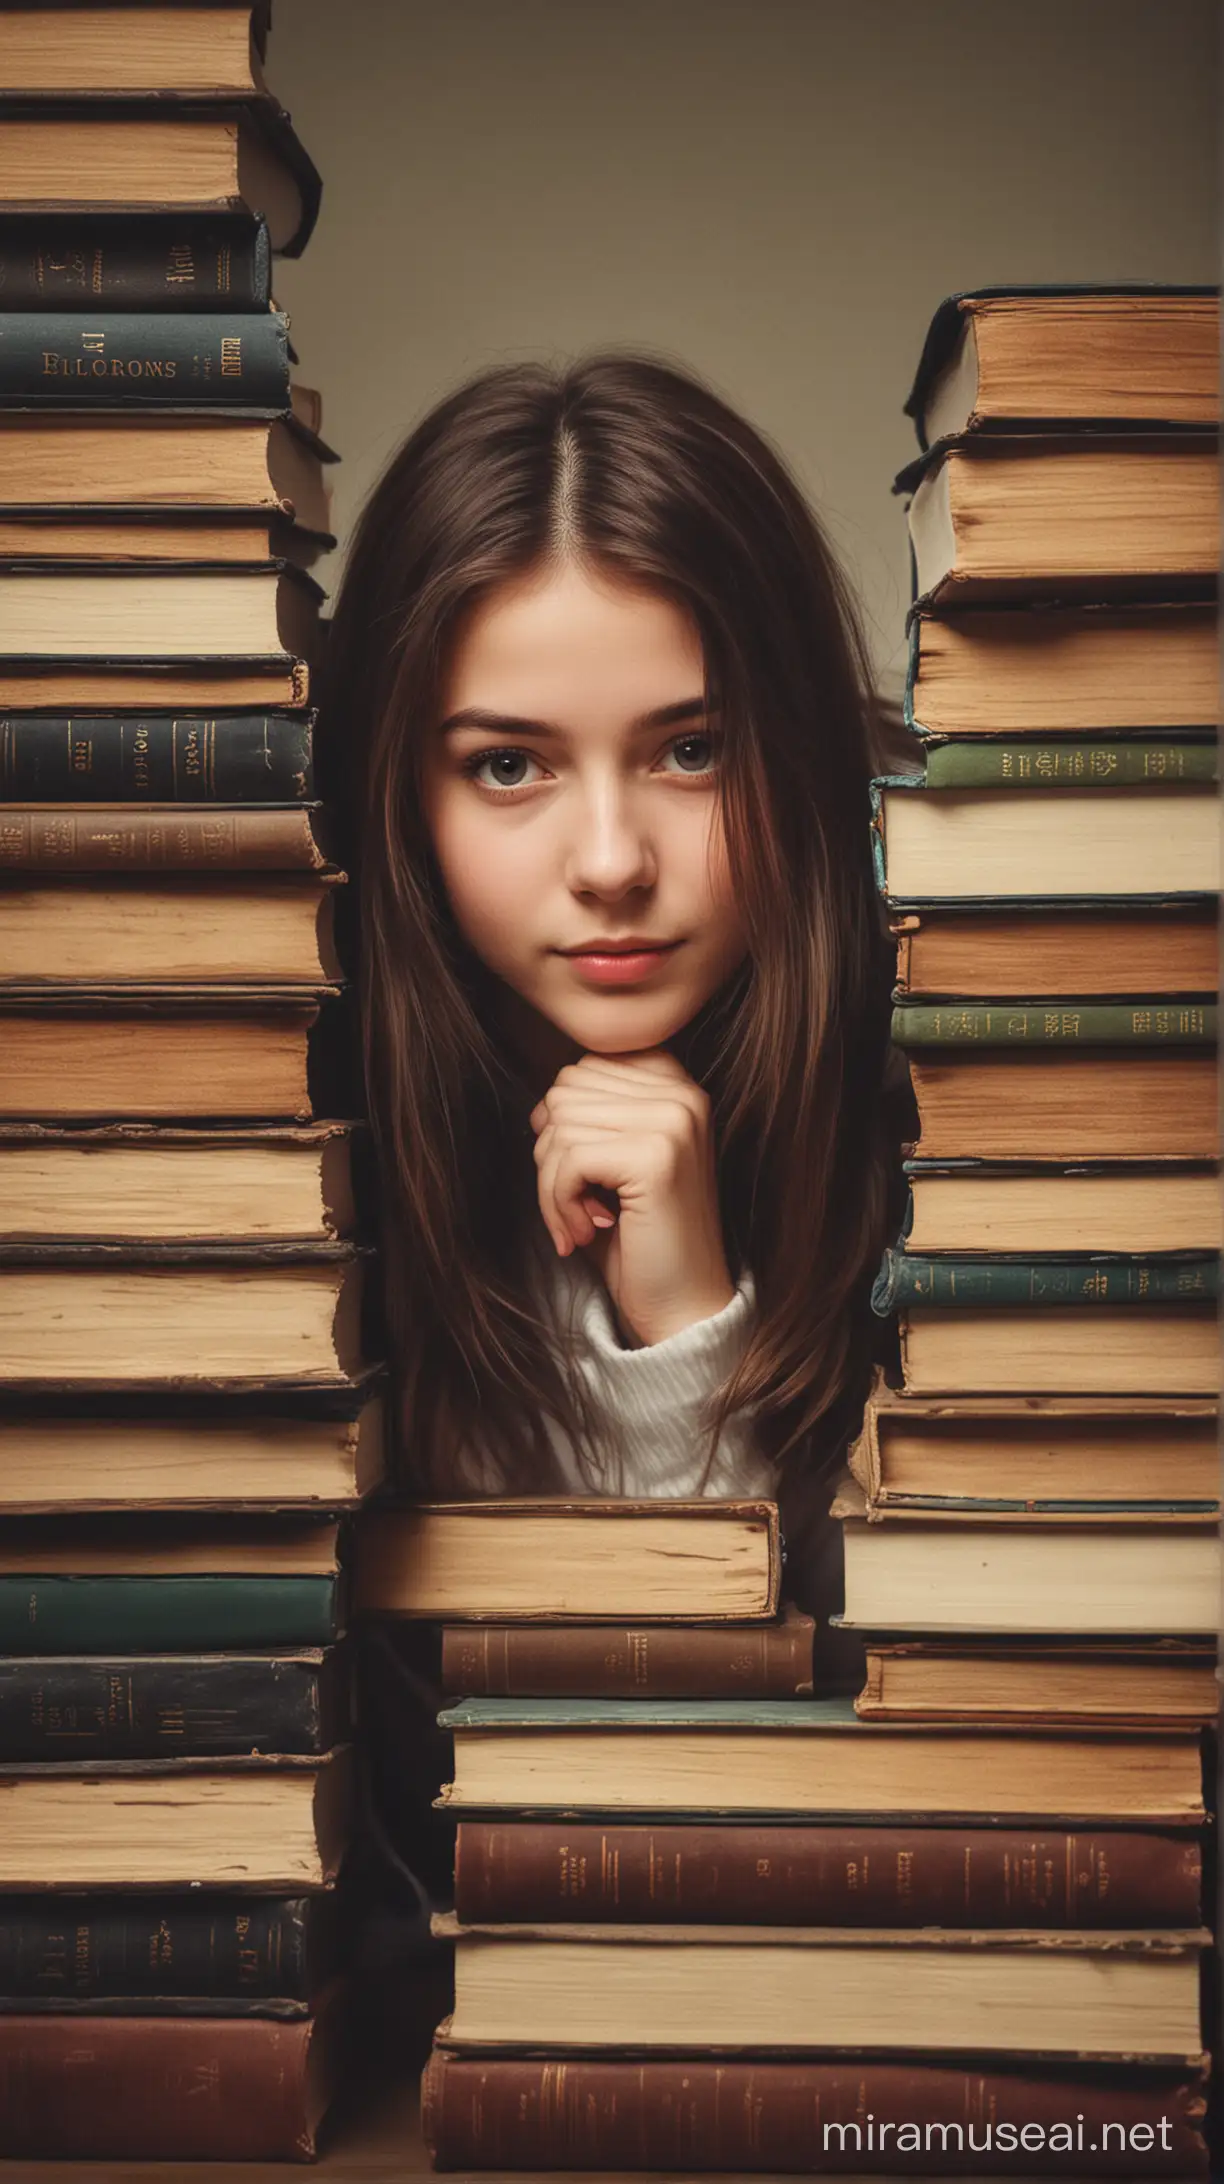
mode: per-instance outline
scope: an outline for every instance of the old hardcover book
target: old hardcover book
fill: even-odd
[[[845,1626],[883,1633],[957,1633],[1206,1638],[1215,1628],[1221,1572],[1220,1543],[1215,1529],[1189,1520],[1179,1526],[1119,1522],[1115,1512],[1090,1523],[1070,1516],[972,1517],[913,1510],[869,1521],[865,1496],[847,1473],[832,1508],[843,1521],[845,1565]]]
[[[72,311],[0,311],[0,402],[6,409],[100,407],[138,408],[219,406],[271,417],[283,415],[290,407],[287,317],[276,310],[255,314],[230,310],[203,315],[162,310],[114,313],[80,306]]]
[[[873,2050],[888,2053],[1000,2055],[1193,2062],[1200,2050],[1199,1961],[1210,1936],[1200,1928],[1162,1933],[716,1927],[464,1925],[445,1914],[434,1919],[435,1933],[455,1940],[455,2010],[436,2036],[446,2047],[574,2051],[614,2047],[637,2053],[700,2049],[778,2052]]]
[[[1181,1047],[1091,1049],[1082,1047],[915,1049],[908,1062],[920,1120],[919,1153],[923,1159],[1019,1159],[1043,1162],[1093,1160],[1216,1159],[1219,1143],[1216,1063],[1212,1053]]]
[[[48,1762],[28,1769],[0,1763],[0,1793],[6,1821],[0,1844],[0,1885],[7,1889],[183,1888],[200,1884],[287,1892],[324,1886],[336,1878],[349,1840],[353,1777],[347,1746],[322,1757],[252,1757],[94,1762]]]
[[[557,1501],[536,1497],[383,1509],[357,1542],[357,1601],[363,1612],[480,1621],[604,1623],[624,1617],[660,1623],[769,1621],[778,1610],[781,1560],[777,1507],[765,1501],[590,1498]]]
[[[908,515],[918,605],[953,607],[964,601],[1162,598],[1178,594],[1211,597],[1217,562],[1218,462],[1214,437],[1186,433],[1112,439],[1102,434],[1008,438],[973,435],[942,444],[900,474],[894,490],[910,495]]]
[[[216,1514],[189,1529],[145,1511],[127,1510],[93,1516],[87,1523],[50,1515],[8,1519],[0,1547],[0,1650],[12,1655],[77,1656],[92,1654],[296,1650],[331,1645],[343,1628],[343,1600],[335,1523]]]
[[[255,2018],[94,2017],[37,2015],[0,2017],[0,2136],[13,2158],[130,2161],[308,2162],[315,2158],[318,2128],[342,2079],[347,1997],[342,1984],[307,2018],[287,2023]]]
[[[1214,1647],[1185,1641],[1051,1644],[1033,1640],[992,1645],[968,1640],[870,1640],[866,1655],[866,1682],[854,1705],[863,1719],[995,1723],[1032,1721],[1154,1727],[1177,1723],[1213,1727],[1219,1710]]]
[[[309,1121],[318,1115],[351,1112],[355,1093],[340,1031],[320,1019],[324,1001],[340,999],[340,988],[230,987],[187,995],[179,988],[129,986],[48,993],[47,988],[0,989],[0,1117],[10,1119],[148,1118]]]
[[[98,213],[84,205],[71,211],[7,215],[0,241],[0,289],[6,311],[69,310],[88,303],[109,312],[163,310],[204,313],[219,308],[258,313],[271,308],[271,251],[266,222],[240,214],[145,213],[139,220],[120,214]]]
[[[921,447],[962,432],[1058,424],[1210,425],[1219,415],[1218,373],[1219,297],[1213,289],[1130,286],[992,289],[947,297],[934,315],[905,412],[914,419]]]
[[[160,4],[112,9],[88,0],[76,0],[76,4],[55,5],[55,38],[49,38],[36,10],[9,9],[0,38],[0,64],[5,90],[35,93],[156,94],[186,96],[248,96],[261,92],[269,15],[268,0],[239,0],[188,7]]]
[[[0,506],[11,513],[79,513],[88,508],[136,513],[178,513],[193,510],[263,511],[289,519],[322,536],[330,532],[330,509],[323,468],[331,453],[290,422],[216,416],[39,414],[0,416]]]
[[[0,1660],[0,1761],[21,1762],[91,1759],[142,1759],[259,1754],[324,1754],[351,1732],[347,1663],[337,1651],[252,1655],[30,1656]]]
[[[904,1230],[905,1250],[919,1253],[1006,1253],[1029,1257],[1085,1251],[1131,1254],[1217,1251],[1222,1241],[1218,1178],[1210,1164],[1090,1165],[1071,1167],[908,1161],[905,1165],[909,1195]]]
[[[0,800],[33,810],[46,805],[74,807],[97,803],[109,806],[255,805],[272,806],[309,803],[314,797],[313,750],[314,714],[235,713],[201,717],[133,712],[128,714],[60,716],[13,712],[0,719]],[[0,812],[7,831],[13,815]]]
[[[1046,2071],[944,2067],[916,2059],[771,2061],[690,2054],[678,2059],[545,2058],[456,2052],[435,2045],[424,2074],[421,2097],[422,2129],[435,2169],[582,2170],[762,2174],[805,2173],[822,2157],[881,2173],[879,2164],[926,2151],[949,2174],[953,2163],[1012,2171],[1017,2149],[1041,2143],[1041,2175],[1083,2179],[1099,2172],[1087,2146],[1107,2149],[1100,2174],[1206,2176],[1204,2077],[1145,2068]]]
[[[919,611],[912,617],[903,712],[906,724],[920,737],[1028,735],[1046,737],[1215,729],[1218,713],[1219,646],[1215,612],[1209,604],[1165,602],[1129,607],[1043,605],[1039,611],[978,609],[963,615]]]
[[[992,737],[929,743],[926,752],[923,779],[927,789],[1049,789],[1076,787],[1104,790],[1218,783],[1219,776],[1218,746],[1214,739],[1157,738],[1134,736],[1124,739],[1018,738]]]
[[[1027,999],[1118,995],[1162,1001],[1172,996],[1214,998],[1219,970],[1217,919],[1214,906],[1203,905],[1144,911],[1026,910],[1020,914],[951,908],[898,914],[891,925],[898,942],[896,998]]]
[[[1062,1047],[1155,1048],[1214,1047],[1218,1033],[1218,1008],[1213,1001],[1192,1001],[1164,1003],[1079,1000],[1060,1007],[1014,1003],[902,1003],[893,1009],[891,1031],[894,1043],[908,1052],[931,1047]]]
[[[0,1377],[11,1386],[45,1382],[199,1386],[248,1382],[352,1381],[363,1365],[361,1325],[365,1262],[351,1241],[296,1241],[253,1244],[13,1244],[0,1251]]]
[[[1219,1261],[1215,1253],[1172,1252],[1142,1256],[1105,1254],[1026,1257],[1016,1254],[957,1256],[887,1249],[872,1294],[873,1309],[882,1317],[917,1305],[954,1311],[1012,1307],[1096,1309],[1215,1303],[1219,1286]]]
[[[213,564],[247,565],[279,558],[307,570],[335,543],[334,536],[310,531],[286,518],[252,512],[199,514],[150,512],[127,515],[124,511],[56,511],[10,514],[0,511],[0,559],[143,563],[205,560]]]
[[[723,1701],[485,1699],[451,1706],[438,1719],[454,1736],[455,1777],[440,1802],[457,1813],[666,1814],[707,1818],[739,1814],[820,1817],[990,1818],[1192,1824],[1202,1811],[1201,1761],[1197,1734],[990,1732],[865,1725],[849,1700]],[[912,1624],[899,1598],[894,1613],[845,1617],[875,1629]],[[904,1532],[924,1546],[931,1527],[863,1527],[873,1537]],[[940,1598],[933,1578],[926,1599]],[[1218,1551],[1205,1558],[1218,1573]]]
[[[383,1402],[379,1375],[367,1373],[340,1390],[302,1386],[201,1397],[179,1394],[124,1391],[107,1396],[52,1389],[35,1398],[11,1389],[0,1391],[0,1508],[9,1516],[21,1511],[216,1510],[218,1506],[268,1510],[342,1509],[358,1502],[382,1482],[385,1471]]]
[[[326,824],[317,806],[237,806],[117,805],[14,804],[0,810],[0,873],[19,872],[64,876],[101,873],[303,871],[326,876],[328,886],[337,878],[318,839]],[[166,889],[167,900],[217,914],[223,926],[231,892],[197,895]],[[129,905],[147,898],[124,891],[107,898],[119,906],[126,931]],[[318,967],[314,977],[334,975],[322,969],[321,934],[313,933],[306,944]],[[276,891],[250,890],[243,899],[253,908],[280,899]],[[329,923],[330,896],[319,901],[316,925]],[[18,897],[33,909],[42,890],[27,890]],[[231,942],[226,959],[232,967],[245,953]],[[79,908],[96,899],[92,890],[74,898]],[[301,906],[300,890],[284,896]],[[329,944],[326,952],[330,964],[335,956]]]
[[[4,1897],[0,1913],[0,2014],[71,2013],[90,2015],[202,2014],[303,2016],[336,1957],[335,1898],[326,1895],[283,1897],[188,1895],[83,1895],[66,1892]]]
[[[461,1923],[554,1921],[897,1927],[1152,1927],[1197,1925],[1202,1919],[1202,1852],[1194,1835],[1056,1832],[1041,1836],[995,1828],[872,1826],[649,1825],[463,1820],[457,1829],[454,1908]]]
[[[303,659],[274,665],[213,659],[204,664],[125,661],[122,666],[95,662],[82,665],[53,662],[42,665],[0,658],[0,707],[8,711],[44,710],[53,713],[79,713],[91,709],[108,716],[124,708],[155,713],[178,707],[185,713],[270,711],[307,706],[311,685],[309,664]]]
[[[907,1392],[924,1395],[1093,1395],[1214,1396],[1220,1392],[1221,1376],[1216,1314],[1211,1304],[1152,1307],[1132,1303],[1120,1307],[1071,1305],[947,1309],[940,1306],[908,1306],[899,1315],[902,1373]]]
[[[88,81],[68,89],[15,88],[0,95],[0,203],[14,211],[69,209],[88,203],[99,210],[173,210],[228,212],[240,207],[266,220],[273,249],[295,257],[303,249],[316,221],[321,181],[290,125],[288,115],[266,94],[228,102],[162,91],[135,98]],[[39,68],[57,43],[39,39]]]
[[[897,775],[873,782],[873,845],[879,889],[890,904],[1078,900],[1098,907],[1106,899],[1171,901],[1215,892],[1221,883],[1216,801],[1210,785],[1163,782],[1120,789],[1089,786],[934,787],[915,775]]]
[[[1208,1516],[1218,1508],[1217,1405],[1208,1399],[1102,1395],[1073,1397],[1016,1396],[933,1398],[898,1393],[879,1378],[866,1405],[862,1431],[850,1454],[850,1468],[874,1509],[963,1508],[967,1511],[1087,1508],[1102,1514],[1132,1508],[1148,1521],[1161,1512]]]
[[[319,858],[321,869],[310,875],[263,872],[254,880],[181,872],[168,879],[143,873],[9,877],[0,853],[0,983],[7,985],[158,984],[196,988],[212,983],[286,986],[299,983],[310,989],[339,980],[343,972],[334,937],[334,892],[345,876]],[[193,815],[197,835],[211,823]],[[300,841],[304,819],[295,813],[294,826]],[[138,820],[136,829],[148,838],[148,822]]]
[[[0,1125],[0,1241],[256,1242],[266,1240],[332,1240],[352,1236],[357,1224],[354,1190],[354,1124],[323,1122],[311,1125],[209,1130],[120,1123],[73,1130],[36,1123]]]
[[[98,664],[144,659],[198,663],[217,658],[279,666],[296,657],[311,657],[316,648],[320,589],[307,574],[282,561],[247,570],[173,564],[50,565],[9,562],[0,572],[0,652],[10,660]]]
[[[813,1620],[789,1605],[776,1623],[744,1627],[644,1624],[637,1626],[455,1625],[444,1628],[441,1641],[441,1688],[449,1697],[488,1696],[796,1697],[813,1691]]]

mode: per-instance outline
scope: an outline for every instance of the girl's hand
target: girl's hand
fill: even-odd
[[[563,1069],[532,1114],[541,1213],[561,1257],[580,1246],[591,1251],[625,1330],[648,1346],[724,1308],[736,1294],[725,1259],[716,1188],[709,1098],[665,1048],[612,1057],[589,1054]],[[598,1193],[615,1194],[620,1210],[612,1210]]]

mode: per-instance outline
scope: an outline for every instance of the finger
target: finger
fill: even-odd
[[[610,1149],[606,1138],[594,1140],[570,1140],[559,1143],[545,1164],[544,1173],[554,1216],[578,1245],[590,1243],[597,1231],[614,1225],[615,1216],[597,1193],[595,1186],[612,1195],[616,1188],[590,1172],[605,1160]]]

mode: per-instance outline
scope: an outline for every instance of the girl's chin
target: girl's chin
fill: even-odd
[[[575,1041],[587,1052],[612,1056],[624,1053],[642,1052],[663,1045],[684,1029],[696,1011],[672,1007],[666,1010],[622,1002],[618,1005],[603,1004],[586,1010],[566,1011],[563,1019],[554,1019],[557,1028]]]

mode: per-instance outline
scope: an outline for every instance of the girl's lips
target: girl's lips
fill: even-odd
[[[568,959],[582,977],[596,984],[608,986],[637,984],[676,952],[677,943],[664,947],[627,953],[601,953],[596,951],[569,955]]]

